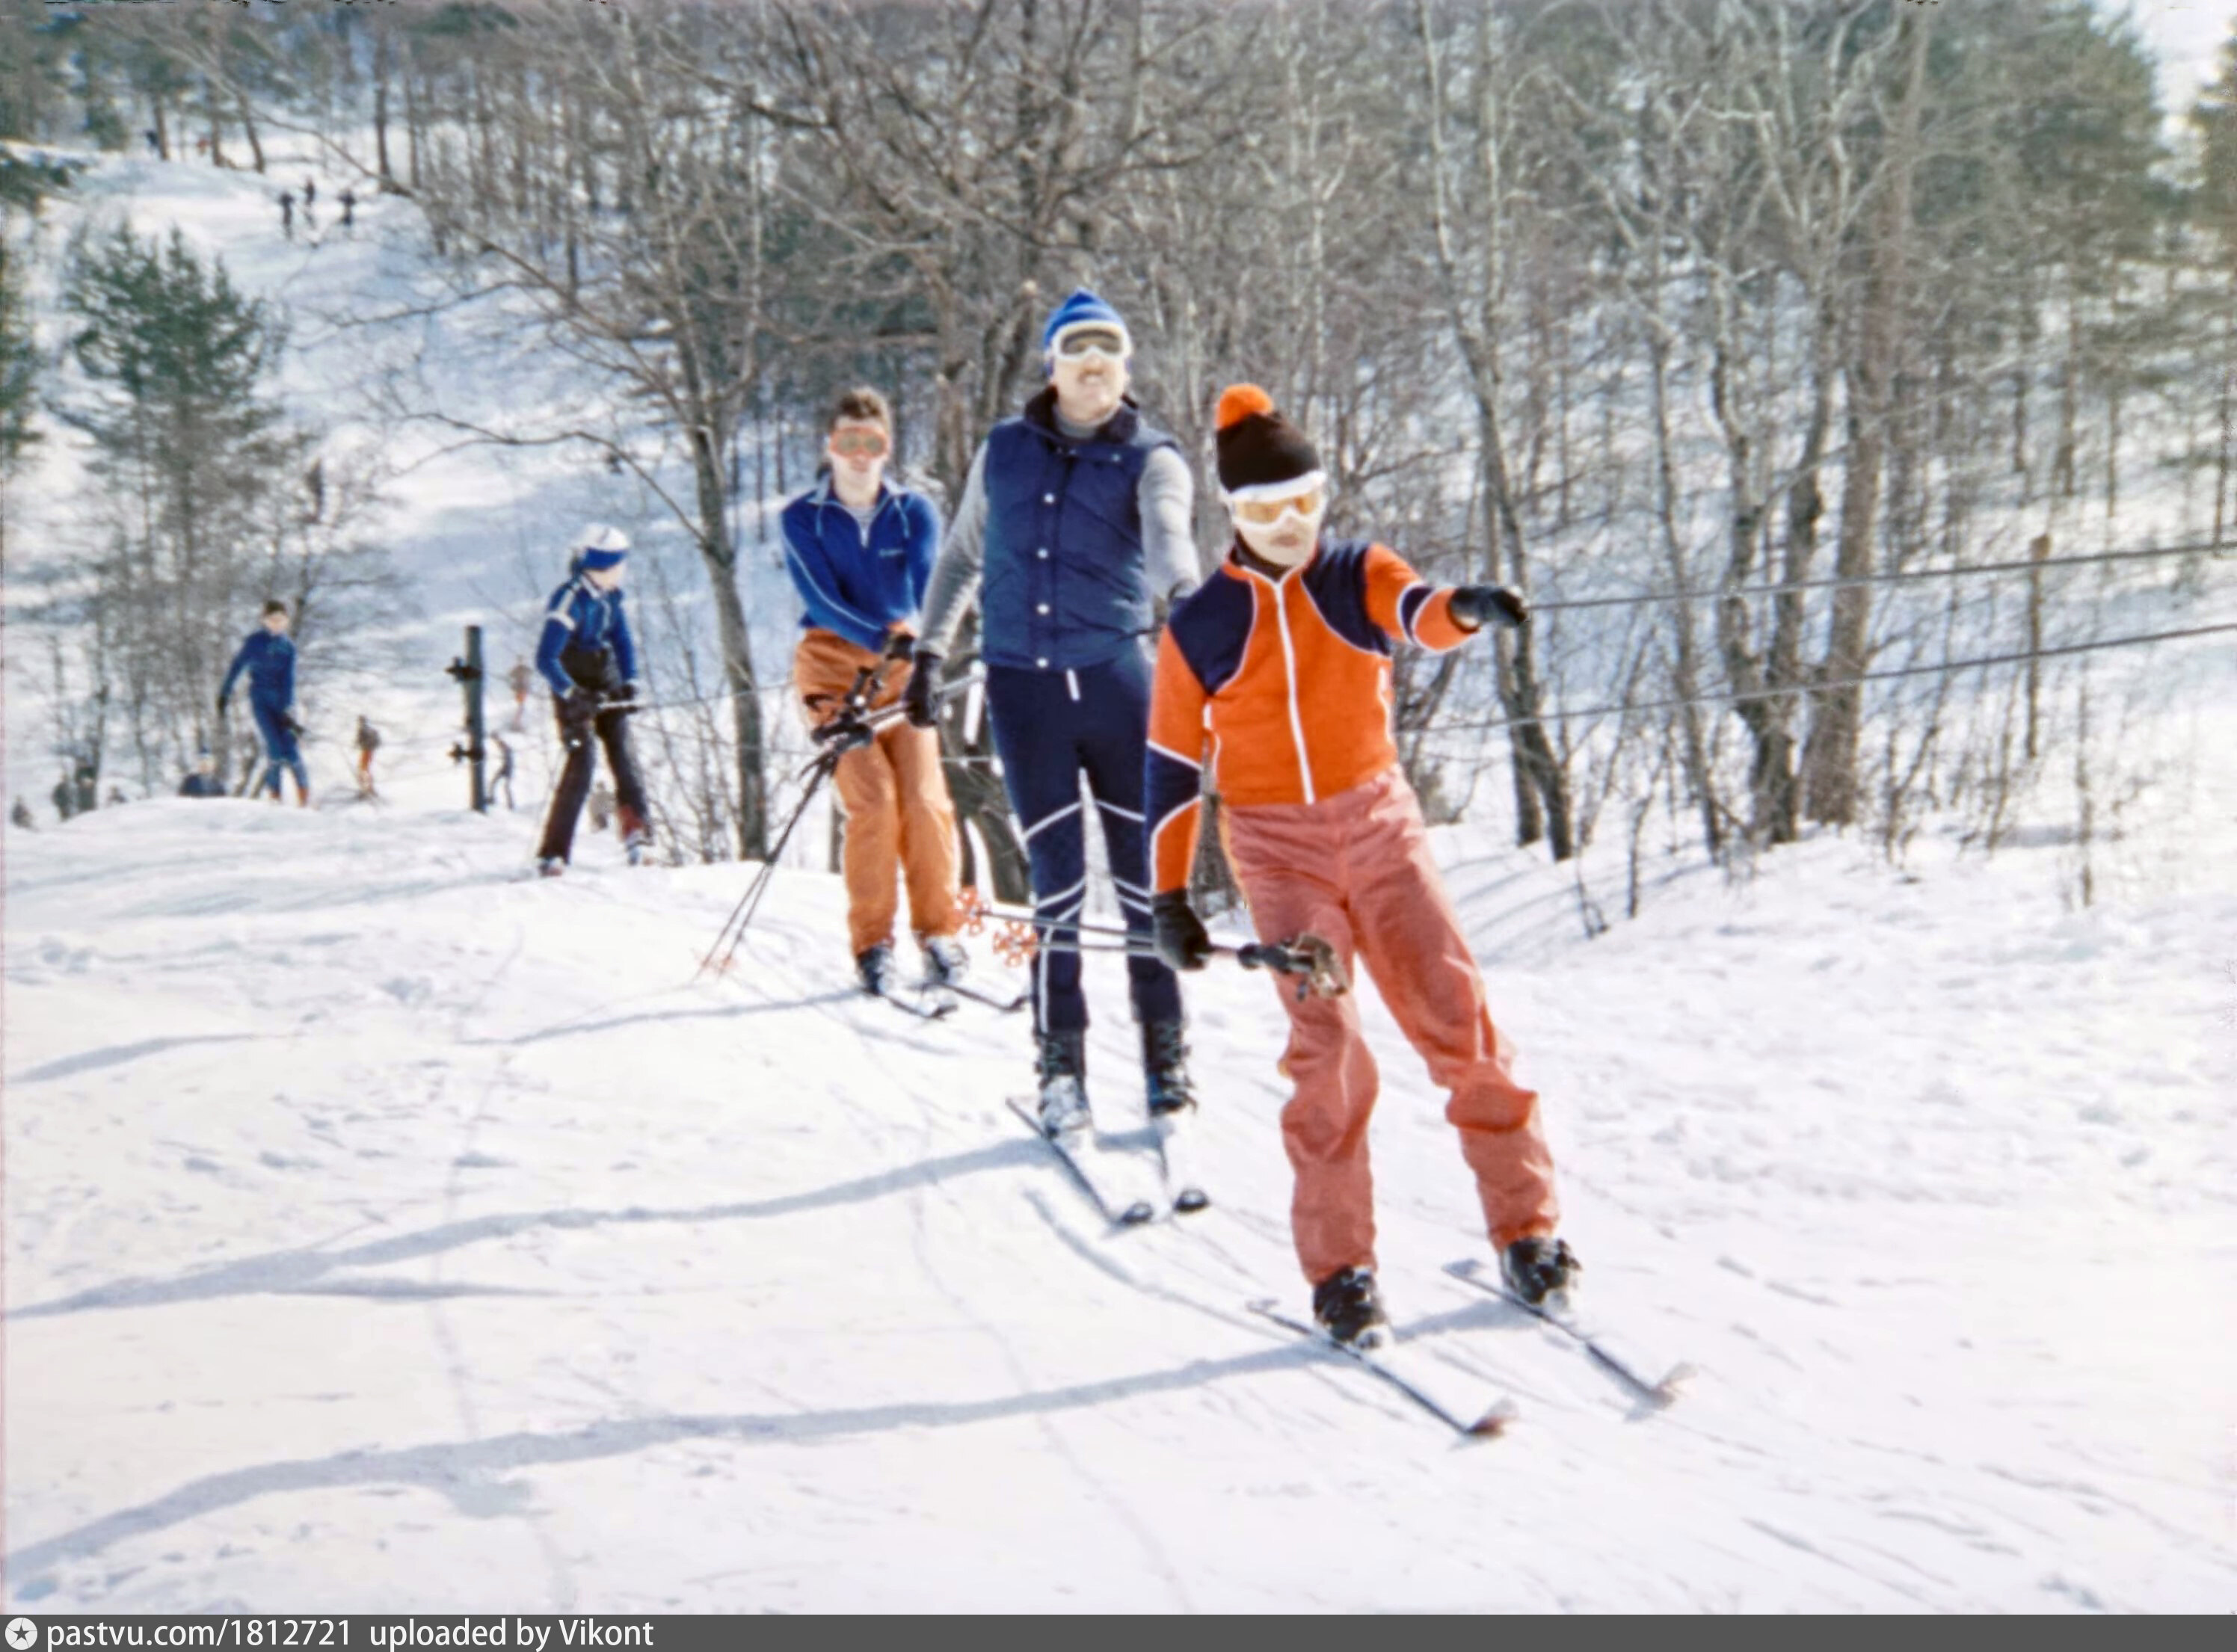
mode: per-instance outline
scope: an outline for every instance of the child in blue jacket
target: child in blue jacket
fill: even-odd
[[[539,849],[539,872],[546,877],[559,876],[571,859],[573,833],[592,780],[597,744],[604,747],[614,780],[623,838],[631,864],[638,864],[650,840],[644,794],[630,751],[626,719],[638,700],[637,661],[623,602],[622,582],[630,542],[616,529],[593,525],[578,535],[567,580],[551,596],[535,667],[551,688],[566,756],[554,791]]]

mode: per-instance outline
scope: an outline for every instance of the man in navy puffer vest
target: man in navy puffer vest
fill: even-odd
[[[1033,969],[1042,1128],[1053,1136],[1090,1122],[1085,1082],[1086,1006],[1077,945],[1086,884],[1083,774],[1100,822],[1110,872],[1129,930],[1146,942],[1151,931],[1142,807],[1150,671],[1145,645],[1166,605],[1198,584],[1190,469],[1171,437],[1146,423],[1126,394],[1131,339],[1121,317],[1103,299],[1081,288],[1051,314],[1041,339],[1050,385],[989,434],[975,457],[929,585],[907,701],[910,721],[931,727],[941,662],[974,601],[980,608],[987,704],[1009,796],[1029,857],[1039,944]],[[1191,1106],[1179,993],[1173,972],[1150,956],[1128,959],[1133,1013],[1142,1027],[1149,1102],[1154,1114]]]

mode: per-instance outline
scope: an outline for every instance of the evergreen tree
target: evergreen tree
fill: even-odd
[[[102,238],[81,235],[71,246],[65,272],[65,306],[75,324],[68,346],[87,390],[57,414],[94,442],[90,467],[108,532],[107,550],[90,565],[89,617],[149,784],[168,765],[168,754],[222,745],[226,730],[213,727],[212,700],[247,609],[273,580],[261,525],[268,497],[297,474],[303,440],[282,430],[280,410],[265,389],[285,340],[275,317],[237,292],[218,260],[205,265],[175,231],[168,244],[142,241],[122,226]]]

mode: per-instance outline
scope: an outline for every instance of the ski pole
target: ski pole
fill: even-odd
[[[740,690],[727,694],[649,702],[623,701],[600,707],[600,710],[631,714],[657,712],[702,705],[721,703],[766,690]],[[942,686],[935,694],[935,701],[943,701],[964,691],[983,680],[975,671]],[[905,714],[898,704],[862,714],[860,721],[867,727],[878,727]],[[771,691],[784,685],[770,685]]]
[[[1261,969],[1297,978],[1297,997],[1301,1002],[1308,996],[1332,997],[1349,992],[1350,983],[1333,947],[1323,938],[1307,932],[1284,943],[1212,943],[1212,955],[1234,958],[1244,969]],[[1033,944],[1050,952],[1112,953],[1133,958],[1159,958],[1156,947],[1138,940],[1115,941],[1099,938],[1068,943],[1038,939]],[[1066,923],[1049,925],[1053,930],[1073,926]]]
[[[773,878],[782,852],[821,784],[833,773],[844,753],[874,738],[862,723],[861,710],[875,695],[892,662],[881,658],[874,667],[861,667],[836,714],[816,731],[822,748],[804,773],[805,784],[801,800],[763,860],[762,867],[727,918],[699,966],[698,976],[711,969],[719,973],[728,971]]]

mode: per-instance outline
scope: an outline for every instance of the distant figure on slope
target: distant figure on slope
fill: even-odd
[[[351,190],[345,188],[338,198],[341,211],[340,225],[346,231],[353,227],[353,215],[358,199]]]
[[[28,805],[20,796],[15,800],[10,813],[11,823],[21,829],[36,830],[36,819]]]
[[[380,735],[361,714],[358,719],[354,744],[359,755],[358,770],[359,793],[362,798],[377,799],[378,794],[372,771],[374,756],[380,744]]]
[[[523,728],[525,703],[537,676],[525,660],[518,659],[506,677],[515,697],[516,707],[512,727],[517,731]]]
[[[65,770],[50,793],[50,801],[55,807],[61,820],[67,822],[76,812],[76,793],[69,773]]]
[[[299,804],[307,806],[309,785],[297,740],[302,729],[293,715],[296,648],[287,635],[291,622],[287,603],[274,598],[264,604],[260,629],[250,634],[235,655],[219,693],[216,705],[221,719],[226,714],[234,682],[245,672],[249,675],[249,707],[267,754],[267,769],[261,787],[277,803],[283,798],[282,769],[293,773],[298,787]]]
[[[804,609],[794,663],[794,682],[811,728],[830,722],[863,670],[884,671],[871,709],[895,705],[910,681],[914,623],[939,547],[939,517],[927,497],[884,479],[892,445],[891,409],[879,392],[859,387],[840,397],[828,417],[824,474],[815,486],[786,503],[782,517],[787,568]],[[950,985],[967,970],[957,895],[959,854],[954,813],[942,768],[938,732],[896,717],[837,760],[832,779],[845,822],[842,866],[848,901],[849,946],[863,990],[880,994],[895,986],[894,931],[898,875],[907,882],[910,922],[929,983]]]
[[[567,579],[551,597],[535,663],[554,694],[555,712],[566,755],[551,800],[538,853],[538,871],[546,877],[559,876],[571,859],[573,835],[596,770],[596,746],[603,745],[617,792],[624,842],[632,865],[639,863],[650,841],[646,801],[629,744],[626,708],[638,700],[637,655],[624,608],[623,577],[630,542],[616,529],[595,524],[578,535]]]
[[[291,192],[282,190],[277,200],[282,214],[283,233],[287,239],[293,240],[294,199]]]
[[[1154,634],[1159,605],[1195,587],[1199,576],[1191,524],[1193,477],[1173,438],[1145,421],[1127,393],[1132,339],[1118,313],[1091,291],[1079,289],[1049,315],[1040,340],[1048,385],[988,434],[974,458],[924,602],[923,629],[907,699],[911,721],[930,727],[940,666],[971,607],[980,608],[986,701],[1008,796],[1027,851],[1039,946],[1032,973],[1041,1129],[1053,1137],[1092,1124],[1085,1070],[1088,1013],[1075,926],[1086,904],[1086,819],[1098,820],[1117,901],[1145,952],[1151,935],[1141,790],[1150,672],[1144,639]],[[1151,1111],[1171,1113],[1192,1105],[1179,985],[1165,964],[1138,953],[1126,961]]]
[[[1433,587],[1383,544],[1323,536],[1329,484],[1313,445],[1257,385],[1233,385],[1220,397],[1217,418],[1217,471],[1235,536],[1219,571],[1176,608],[1158,649],[1145,779],[1158,950],[1177,970],[1203,969],[1211,947],[1186,895],[1197,845],[1204,747],[1214,752],[1224,846],[1261,939],[1287,942],[1309,932],[1332,944],[1347,971],[1363,957],[1395,1019],[1443,1089],[1508,1285],[1534,1304],[1566,1289],[1579,1265],[1554,1231],[1558,1211],[1535,1094],[1514,1082],[1508,1046],[1488,1017],[1484,985],[1434,863],[1418,803],[1401,769],[1389,729],[1392,648],[1402,642],[1446,651],[1490,624],[1520,628],[1528,616],[1520,597],[1493,586]],[[1336,1339],[1371,1346],[1389,1334],[1377,1289],[1367,1132],[1379,1082],[1354,996],[1300,997],[1283,984],[1278,996],[1290,1030],[1279,1070],[1294,1085],[1281,1121],[1294,1174],[1293,1237],[1318,1320]]]
[[[195,768],[183,778],[178,790],[178,796],[201,799],[225,796],[224,787],[215,775],[213,760],[207,751],[198,753]]]
[[[504,793],[506,810],[511,813],[515,807],[512,786],[515,767],[513,748],[500,735],[492,732],[492,737],[500,754],[500,765],[489,784],[489,799],[493,801],[500,787]]]

